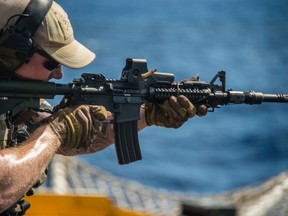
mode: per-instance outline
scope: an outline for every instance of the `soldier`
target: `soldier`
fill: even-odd
[[[101,120],[112,119],[114,115],[101,106],[80,105],[78,106],[68,107],[52,114],[30,110],[23,110],[20,115],[11,117],[10,109],[0,115],[0,211],[1,215],[24,215],[29,206],[28,202],[21,199],[26,195],[32,193],[31,188],[38,186],[45,180],[46,169],[54,154],[61,154],[69,156],[96,152],[110,145],[114,142],[112,125],[104,126]],[[57,3],[50,0],[0,0],[0,12],[1,16],[0,23],[0,79],[13,79],[47,81],[51,79],[61,79],[63,75],[61,65],[71,68],[83,68],[94,60],[95,54],[77,41],[73,35],[73,30],[66,13]],[[161,105],[145,104],[140,108],[141,116],[138,126],[139,130],[149,125],[178,128],[186,121],[196,114],[196,109],[184,96],[172,97]],[[48,106],[43,101],[42,106]]]

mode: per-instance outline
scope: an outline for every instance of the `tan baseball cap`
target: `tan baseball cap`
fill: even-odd
[[[40,26],[35,33],[33,37],[36,43],[54,59],[58,62],[70,68],[81,68],[86,66],[92,62],[96,56],[95,54],[75,39],[73,33],[73,29],[69,20],[68,16],[61,6],[54,2],[53,2],[52,6],[43,20]],[[0,23],[0,29],[4,26],[9,18],[14,15],[23,13],[24,10],[30,1],[31,0],[0,0],[0,12],[1,16]],[[13,19],[12,22],[15,22],[16,20]],[[9,24],[14,24],[10,22]]]
[[[81,68],[86,66],[91,63],[94,59],[96,55],[80,43],[75,39],[73,33],[73,29],[66,13],[56,2],[53,2],[51,9],[48,12],[45,18],[33,37],[39,46],[45,51],[53,58],[60,63],[68,67],[73,68]]]

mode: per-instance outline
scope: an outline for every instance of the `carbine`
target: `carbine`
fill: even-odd
[[[62,84],[51,82],[30,81],[8,80],[4,79],[0,80],[0,114],[7,112],[9,110],[12,117],[16,115],[25,108],[39,108],[39,101],[41,98],[52,99],[57,95],[64,95],[64,99],[70,102],[65,104],[73,105],[86,104],[104,105],[108,110],[114,114],[113,120],[115,135],[115,147],[119,164],[125,164],[142,159],[138,138],[137,121],[140,117],[140,105],[147,102],[157,103],[161,103],[172,96],[184,95],[196,106],[205,105],[208,109],[208,111],[213,112],[215,108],[230,104],[259,104],[266,102],[288,103],[288,94],[264,94],[261,92],[250,91],[246,92],[242,91],[235,91],[231,89],[226,90],[226,75],[225,71],[219,71],[209,83],[201,81],[198,76],[179,82],[174,82],[174,74],[158,72],[154,70],[149,71],[147,67],[147,61],[144,59],[136,59],[128,58],[122,72],[120,80],[108,79],[102,74],[94,74],[86,73],[82,74],[81,78],[74,79],[72,83]],[[221,81],[216,83],[217,80]]]

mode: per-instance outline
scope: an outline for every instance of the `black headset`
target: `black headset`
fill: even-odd
[[[6,24],[0,31],[0,72],[11,73],[13,72],[23,64],[28,62],[32,56],[35,50],[32,37],[41,23],[44,18],[51,7],[54,0],[31,0],[28,4],[23,13],[14,15],[8,19]],[[17,17],[19,18],[14,25],[9,25],[10,20]]]

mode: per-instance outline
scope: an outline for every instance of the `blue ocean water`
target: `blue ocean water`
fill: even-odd
[[[84,72],[103,73],[106,77],[119,79],[126,57],[147,59],[149,68],[156,68],[162,72],[173,72],[178,81],[197,74],[203,81],[210,81],[217,71],[222,69],[227,72],[227,87],[245,91],[254,90],[269,93],[288,93],[288,3],[284,0],[178,0],[147,0],[143,1],[131,0],[94,0],[70,1],[58,0],[68,13],[74,29],[75,37],[97,54],[96,60],[88,67],[75,71],[65,68],[65,78],[60,82],[69,82]],[[178,130],[153,127],[146,128],[139,135],[143,160],[127,165],[118,165],[113,145],[101,152],[81,157],[93,166],[98,166],[120,177],[137,181],[148,186],[181,192],[218,193],[261,182],[288,169],[288,104],[264,104],[255,106],[239,105],[225,106],[202,118],[195,117]]]

